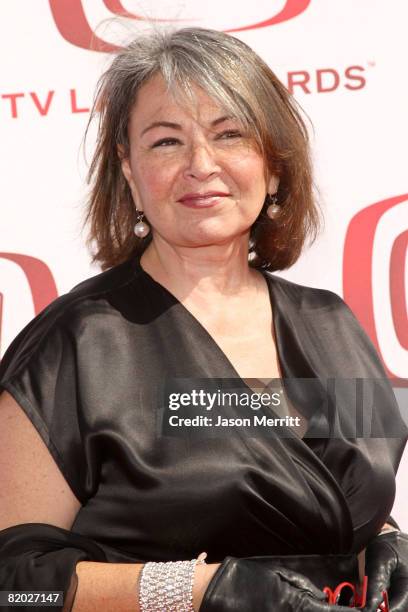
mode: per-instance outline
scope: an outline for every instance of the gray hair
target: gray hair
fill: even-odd
[[[275,76],[273,84],[270,79],[271,70],[250,47],[238,39],[219,31],[191,27],[174,31],[153,29],[151,32],[142,34],[117,54],[111,65],[101,78],[99,85],[99,94],[103,90],[116,108],[120,110],[120,117],[117,123],[117,141],[121,144],[128,145],[127,130],[130,112],[141,86],[157,73],[161,74],[169,91],[182,103],[194,102],[193,84],[198,85],[219,103],[221,107],[238,120],[256,139],[262,149],[261,133],[265,130],[273,132],[277,116],[282,110],[274,107],[273,100],[276,86],[281,84]],[[261,112],[268,109],[270,113]]]
[[[154,29],[147,34],[143,33],[117,53],[112,63],[100,79],[90,120],[99,113],[99,130],[96,150],[89,170],[89,180],[94,182],[86,219],[91,221],[90,239],[96,242],[98,250],[93,260],[100,260],[105,268],[123,261],[133,253],[143,251],[149,240],[136,245],[133,230],[135,210],[130,191],[121,171],[117,148],[121,144],[127,153],[129,148],[128,131],[129,118],[140,87],[156,74],[161,74],[169,90],[182,105],[194,102],[194,86],[200,87],[230,115],[236,118],[249,136],[253,137],[265,159],[266,173],[279,176],[279,201],[282,211],[279,222],[291,236],[283,241],[271,229],[270,221],[263,215],[253,226],[251,235],[257,244],[257,253],[266,264],[278,269],[285,268],[297,259],[306,236],[316,234],[318,223],[318,216],[312,196],[312,183],[307,130],[295,101],[266,63],[245,43],[225,33],[202,28],[191,27],[171,31]]]

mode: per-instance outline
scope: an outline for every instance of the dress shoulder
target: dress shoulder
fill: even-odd
[[[129,261],[87,280],[74,287],[71,291],[55,300],[38,315],[21,331],[8,348],[0,364],[0,391],[7,390],[14,398],[34,425],[78,499],[83,502],[88,498],[86,457],[82,442],[81,356],[80,342],[83,338],[85,325],[90,316],[110,310],[109,301],[111,295],[130,284],[136,272]]]
[[[302,339],[302,345],[309,347],[309,357],[314,354],[319,361],[324,356],[321,366],[333,376],[388,379],[379,354],[371,339],[351,309],[342,297],[330,290],[306,286],[285,279],[267,272],[275,308],[277,312],[276,319],[284,330],[286,338],[294,334]]]
[[[57,298],[27,324],[10,345],[4,355],[0,365],[0,381],[10,377],[11,373],[15,374],[26,366],[27,362],[35,357],[36,352],[40,350],[43,344],[59,333],[63,329],[72,331],[75,324],[80,324],[83,317],[91,310],[88,305],[90,300],[93,308],[97,308],[98,300],[102,300],[114,291],[126,286],[133,280],[135,272],[129,261],[125,263],[89,278],[75,286],[67,293]]]
[[[337,306],[341,309],[349,309],[343,298],[336,293],[330,290],[303,285],[289,280],[272,273],[266,272],[267,277],[277,292],[283,296],[295,306],[300,307],[305,310],[311,309],[313,310],[328,307],[332,308]]]

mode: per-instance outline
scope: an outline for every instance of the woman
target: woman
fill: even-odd
[[[284,281],[269,272],[293,265],[307,236],[314,236],[319,221],[314,202],[306,130],[292,99],[267,66],[243,42],[218,32],[196,28],[141,37],[119,53],[101,81],[94,107],[100,118],[98,142],[90,173],[93,184],[88,214],[96,259],[106,271],[78,286],[45,309],[15,340],[2,361],[1,471],[0,580],[3,590],[63,590],[66,610],[313,610],[329,610],[321,581],[355,577],[357,555],[367,547],[370,589],[368,609],[376,610],[391,577],[390,596],[397,610],[407,609],[407,539],[399,532],[378,536],[393,504],[396,472],[407,435],[387,380],[380,385],[370,424],[374,437],[357,437],[349,428],[349,387],[334,390],[338,414],[327,403],[326,380],[337,378],[386,378],[375,351],[344,302],[334,294]],[[287,381],[289,425],[252,437],[238,427],[229,427],[224,434],[172,432],[168,419],[168,399],[195,390],[270,390],[266,382],[282,376]],[[207,564],[187,561],[206,551]],[[267,416],[279,414],[268,407]],[[168,562],[188,560],[179,566]]]

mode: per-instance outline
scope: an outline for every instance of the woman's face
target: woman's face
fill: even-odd
[[[200,88],[194,88],[197,104],[193,107],[182,106],[168,93],[162,77],[158,75],[152,78],[140,89],[129,123],[130,156],[122,159],[122,169],[131,189],[136,208],[143,211],[153,231],[153,240],[160,238],[172,246],[193,247],[225,244],[233,240],[247,238],[249,229],[259,214],[267,192],[274,193],[277,187],[277,180],[274,176],[266,184],[266,172],[262,155],[257,151],[255,143],[240,130],[237,120],[227,117],[225,111]]]

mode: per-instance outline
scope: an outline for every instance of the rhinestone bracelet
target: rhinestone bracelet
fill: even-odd
[[[148,562],[144,565],[140,573],[139,600],[140,612],[194,612],[192,594],[194,581],[195,567],[197,563],[204,564],[207,553],[203,552],[197,558],[190,561]]]

